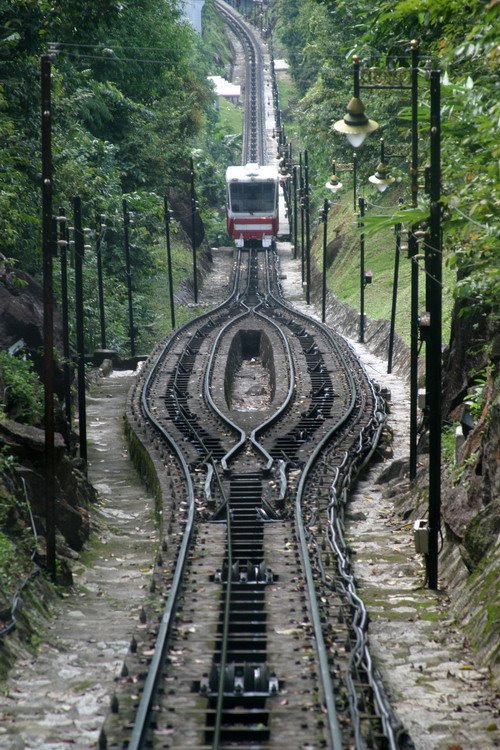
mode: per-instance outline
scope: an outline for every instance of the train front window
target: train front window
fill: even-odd
[[[234,213],[260,213],[269,214],[273,213],[275,206],[275,198],[276,184],[273,182],[240,182],[236,183],[230,183],[230,202],[231,208]]]

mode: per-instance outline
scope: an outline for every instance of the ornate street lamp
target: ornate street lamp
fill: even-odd
[[[368,119],[365,114],[365,109],[359,95],[360,91],[359,79],[360,59],[356,54],[353,58],[354,83],[353,90],[353,96],[347,106],[344,118],[334,123],[332,127],[336,131],[345,135],[349,141],[353,148],[358,148],[364,141],[368,134],[378,129],[379,125],[376,121]]]
[[[325,187],[331,191],[335,194],[339,190],[341,189],[343,185],[338,179],[335,173],[336,171],[336,164],[334,160],[332,163],[332,174],[329,179],[325,184]]]
[[[384,139],[380,138],[380,160],[377,166],[375,173],[368,178],[369,182],[375,186],[379,192],[383,192],[396,180],[389,172],[388,166],[385,162],[384,145]]]

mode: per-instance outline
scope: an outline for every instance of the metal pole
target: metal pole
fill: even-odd
[[[75,257],[75,291],[77,370],[78,394],[79,436],[79,451],[81,459],[86,463],[87,459],[86,401],[85,384],[85,355],[84,332],[83,284],[84,235],[82,225],[81,200],[80,196],[73,197],[74,223]]]
[[[106,350],[106,326],[105,317],[104,296],[103,281],[102,258],[103,221],[103,217],[99,214],[96,215],[96,250],[97,268],[98,290],[99,318],[100,322],[101,348]]]
[[[305,149],[304,154],[305,180],[305,210],[306,232],[306,244],[305,248],[306,254],[306,303],[310,305],[311,277],[311,250],[310,227],[310,206],[309,183],[308,153]]]
[[[329,201],[325,198],[323,209],[323,259],[322,272],[322,322],[324,323],[326,319],[326,283],[327,261],[327,235],[328,221]]]
[[[191,200],[191,232],[192,250],[193,272],[193,286],[194,302],[198,303],[197,272],[196,245],[196,200],[195,196],[194,167],[193,159],[191,156],[190,161],[190,178]]]
[[[135,345],[135,332],[133,312],[132,285],[130,258],[130,239],[129,235],[130,221],[130,215],[127,206],[127,201],[123,199],[122,204],[123,212],[124,234],[124,241],[125,263],[127,287],[128,301],[129,332],[131,356],[135,357],[136,352]]]
[[[301,226],[301,271],[302,283],[304,283],[305,275],[305,233],[304,204],[304,175],[302,165],[302,152],[300,155],[299,169],[300,185],[300,204]]]
[[[364,344],[364,335],[365,327],[364,312],[365,300],[364,296],[365,288],[365,242],[364,233],[360,233],[360,308],[359,331],[359,341]],[[365,214],[365,202],[363,197],[359,197],[359,219],[358,226],[363,228],[363,222],[362,220]]]
[[[408,239],[408,253],[411,260],[411,305],[410,376],[410,442],[409,475],[410,481],[414,481],[416,477],[417,467],[417,424],[418,402],[418,347],[419,343],[418,330],[418,321],[419,283],[418,274],[419,270],[417,258],[418,246],[417,239],[414,233],[410,232]]]
[[[426,373],[426,389],[428,393],[429,423],[429,550],[426,560],[429,589],[438,589],[438,542],[440,530],[441,486],[441,419],[442,297],[441,213],[440,190],[441,175],[440,162],[440,71],[431,71],[430,82],[431,105],[430,130],[430,204],[429,241],[426,245],[426,271],[428,279],[428,292],[427,309],[430,314],[429,340],[427,346],[429,353],[428,361],[431,365]]]
[[[171,325],[172,331],[175,327],[175,313],[174,296],[172,272],[171,246],[170,239],[170,211],[168,205],[168,200],[166,196],[164,198],[164,214],[166,238],[167,260],[167,266],[169,286],[170,311],[171,319]]]
[[[418,386],[418,316],[419,284],[418,274],[419,270],[416,257],[418,250],[418,243],[415,234],[416,227],[413,226],[408,238],[408,253],[411,260],[411,325],[410,360],[410,435],[409,476],[411,483],[416,479],[417,469]],[[412,207],[418,207],[418,155],[419,151],[418,146],[419,129],[418,124],[418,80],[419,44],[417,40],[410,41],[411,50],[411,165],[410,170]]]
[[[63,360],[64,396],[66,420],[68,424],[69,434],[71,431],[72,410],[71,393],[71,373],[69,333],[69,314],[68,291],[67,256],[67,251],[69,244],[69,235],[67,221],[62,208],[59,209],[60,221],[60,259],[61,281],[61,297]]]
[[[293,170],[293,213],[294,217],[293,224],[293,242],[294,246],[293,257],[295,260],[297,257],[298,231],[298,211],[297,200],[298,178],[298,167],[294,165]]]
[[[393,281],[392,300],[389,337],[388,360],[387,371],[390,375],[392,368],[394,343],[395,327],[397,302],[399,267],[400,258],[401,238],[401,223],[397,223],[395,226],[396,244],[395,253],[394,272]]]
[[[416,207],[418,203],[418,75],[419,53],[419,44],[417,40],[412,40],[410,44],[411,48],[411,63],[412,67],[411,74],[411,115],[412,119],[411,132],[411,167],[410,171],[411,177],[411,186],[412,206]]]
[[[357,153],[354,151],[352,156],[353,162],[353,206],[355,213],[358,207],[357,190]]]
[[[41,149],[42,171],[42,242],[43,264],[43,319],[44,353],[43,373],[44,387],[44,421],[45,505],[47,566],[52,578],[56,579],[55,499],[55,433],[54,410],[53,307],[53,244],[54,240],[52,214],[53,182],[52,147],[51,66],[51,59],[47,56],[41,56]]]

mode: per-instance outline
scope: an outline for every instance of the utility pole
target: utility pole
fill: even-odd
[[[79,447],[80,457],[86,464],[87,458],[86,401],[84,323],[83,282],[83,264],[85,248],[82,221],[82,209],[80,196],[73,197],[74,221],[75,263],[75,297],[76,319],[77,368],[78,398],[79,430]]]
[[[131,274],[130,251],[130,214],[128,210],[127,202],[124,198],[122,202],[124,233],[124,242],[125,264],[127,287],[128,305],[129,332],[131,357],[135,357],[136,352],[135,345],[135,331],[133,311],[132,281]]]
[[[169,285],[169,297],[170,303],[171,323],[172,331],[175,327],[175,312],[173,288],[172,265],[171,253],[170,230],[170,222],[171,214],[168,205],[167,197],[165,195],[164,200],[164,215],[166,239],[167,259],[167,266]]]
[[[194,303],[198,302],[197,271],[196,246],[196,207],[195,184],[194,164],[192,156],[190,159],[190,177],[191,199],[191,230],[192,252],[193,274],[193,285]]]
[[[441,241],[441,213],[442,209],[440,197],[441,170],[440,165],[440,71],[433,70],[430,75],[431,116],[430,121],[430,161],[429,180],[430,214],[428,240],[425,247],[425,261],[427,280],[427,293],[426,308],[430,315],[429,339],[426,348],[426,390],[428,409],[429,441],[429,550],[426,558],[429,589],[438,589],[438,546],[441,518],[441,401],[442,351],[442,264]]]
[[[45,505],[47,566],[52,578],[56,580],[55,500],[55,433],[54,410],[54,362],[53,351],[54,345],[53,322],[53,265],[54,243],[54,224],[52,215],[53,187],[51,77],[51,60],[49,56],[41,56],[41,145],[42,167],[42,242],[43,264],[43,308],[44,360],[43,367],[45,415],[44,420],[45,444],[44,452],[45,466]]]
[[[359,331],[359,342],[364,343],[365,321],[365,242],[364,231],[360,236],[360,308]],[[359,221],[358,226],[363,228],[363,218],[365,214],[365,202],[363,197],[359,197]]]

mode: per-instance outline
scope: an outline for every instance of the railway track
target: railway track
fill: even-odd
[[[129,399],[128,420],[132,444],[143,457],[144,471],[158,487],[163,540],[152,579],[151,604],[142,615],[100,741],[101,747],[210,748],[408,748],[413,747],[390,708],[368,652],[366,611],[356,592],[343,535],[343,510],[349,486],[372,453],[384,421],[383,402],[348,345],[330,329],[289,307],[281,295],[276,257],[273,252],[252,250],[235,255],[230,296],[219,307],[179,328],[150,355]],[[247,115],[244,161],[265,158],[262,45],[258,37],[229,5],[218,0],[216,5],[248,51]]]

